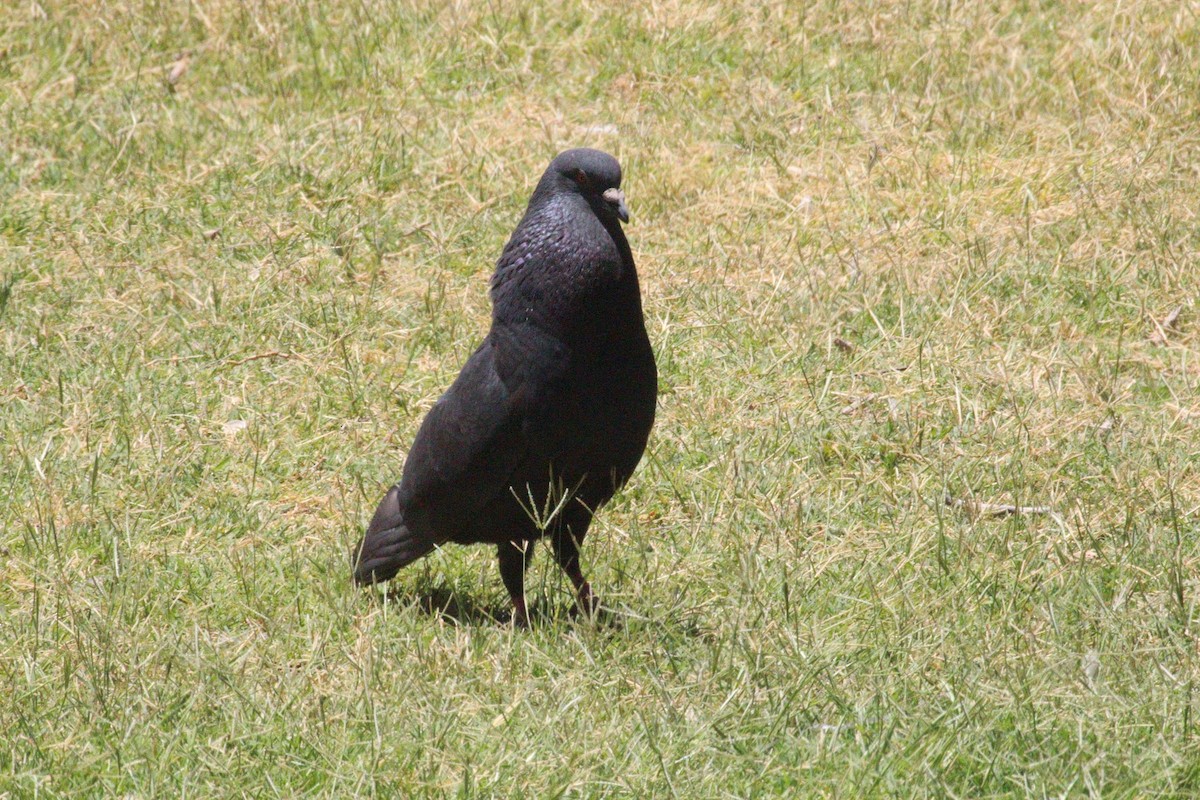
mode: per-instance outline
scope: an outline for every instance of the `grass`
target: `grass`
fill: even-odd
[[[1200,30],[1194,5],[1169,2],[826,3],[414,3],[38,3],[0,8],[0,497],[0,797],[161,796],[1190,797],[1200,795],[1197,721],[1200,363],[1197,312],[1200,187]],[[346,555],[388,483],[396,479],[417,424],[487,327],[489,270],[549,157],[576,144],[605,147],[623,161],[648,322],[660,364],[660,411],[648,454],[630,486],[596,521],[584,565],[613,614],[605,625],[569,621],[570,588],[543,553],[530,573],[540,624],[520,634],[495,619],[507,602],[488,549],[449,548],[402,574],[389,598],[352,589]],[[996,517],[967,513],[979,502],[1051,507],[1053,513]],[[188,67],[172,86],[166,76],[185,51]]]

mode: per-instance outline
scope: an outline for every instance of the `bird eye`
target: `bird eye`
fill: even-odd
[[[586,173],[581,169],[576,169],[571,177],[577,184],[584,188],[588,188],[590,185],[589,179]]]

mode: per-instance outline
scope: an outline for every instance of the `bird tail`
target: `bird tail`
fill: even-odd
[[[416,534],[405,525],[398,498],[398,487],[394,486],[381,501],[355,554],[354,579],[360,584],[370,584],[389,580],[404,566],[430,553],[436,545],[429,537]]]

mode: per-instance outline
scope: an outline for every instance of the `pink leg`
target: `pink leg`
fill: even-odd
[[[498,545],[499,564],[502,580],[513,602],[513,613],[512,620],[515,627],[526,628],[530,625],[524,595],[524,576],[525,570],[533,554],[533,542],[508,542]]]
[[[589,583],[583,575],[579,565],[578,545],[574,538],[568,533],[564,533],[551,540],[556,560],[572,582],[576,591],[576,611],[593,616],[600,606],[599,599],[592,590]]]

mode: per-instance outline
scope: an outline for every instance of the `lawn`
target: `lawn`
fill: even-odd
[[[1192,797],[1200,795],[1200,580],[1200,8],[1193,2],[794,3],[586,2],[8,2],[0,6],[0,724],[0,797]],[[598,146],[622,160],[648,325],[660,367],[659,413],[646,457],[627,489],[600,513],[584,548],[585,569],[608,609],[599,621],[570,620],[571,586],[543,552],[529,574],[534,629],[513,631],[491,549],[451,547],[404,571],[386,593],[352,586],[348,553],[402,463],[418,423],[487,328],[489,272],[543,168],[558,150]]]

